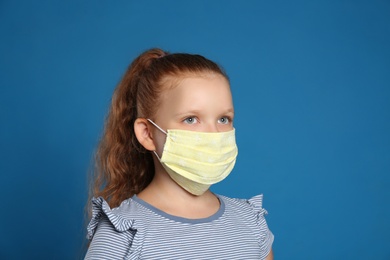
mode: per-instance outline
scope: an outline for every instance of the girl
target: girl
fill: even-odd
[[[217,64],[199,55],[181,54],[170,54],[159,49],[150,49],[134,60],[115,91],[104,134],[97,153],[98,167],[94,184],[92,204],[92,218],[88,226],[88,238],[92,240],[85,259],[273,259],[272,252],[273,235],[267,226],[264,216],[266,212],[262,207],[262,195],[247,200],[233,199],[212,193],[209,187],[225,178],[233,168],[237,154],[233,124],[234,111],[228,77]]]

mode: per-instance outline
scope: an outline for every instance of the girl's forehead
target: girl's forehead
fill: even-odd
[[[228,79],[224,76],[220,74],[213,72],[207,71],[204,71],[200,72],[184,72],[178,75],[168,75],[162,78],[160,82],[161,87],[165,90],[174,88],[178,86],[184,81],[191,79],[197,79],[212,80],[216,78],[219,78],[224,79],[229,85],[229,83]]]
[[[174,95],[173,98],[178,97],[176,98],[187,96],[185,95],[196,96],[206,94],[215,94],[223,92],[223,93],[231,95],[230,87],[229,83],[227,79],[221,75],[200,75],[202,76],[194,75],[189,75],[191,76],[182,77],[171,82],[168,87],[164,88],[162,92],[163,96]]]
[[[224,108],[228,107],[232,107],[232,98],[229,83],[223,76],[216,76],[212,77],[188,77],[184,78],[174,87],[165,89],[161,94],[159,109],[170,111],[173,110],[180,110],[191,109],[202,110],[206,108],[212,107],[216,109],[220,107]]]

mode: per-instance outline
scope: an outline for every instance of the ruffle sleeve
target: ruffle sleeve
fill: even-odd
[[[98,225],[99,221],[103,214],[105,214],[117,231],[122,232],[132,229],[134,220],[130,219],[130,220],[118,215],[113,212],[108,204],[102,197],[92,198],[92,217],[90,222],[87,228],[87,238],[92,239]]]
[[[266,256],[267,256],[271,250],[274,239],[274,236],[270,230],[269,230],[265,217],[268,213],[262,206],[263,200],[263,196],[262,194],[253,197],[247,201],[252,208],[254,212],[258,229],[257,236],[259,242],[260,248],[265,257]]]
[[[130,201],[124,201],[118,208],[111,209],[109,205],[102,197],[92,198],[92,217],[87,227],[87,239],[92,240],[91,245],[94,244],[94,240],[110,242],[114,241],[115,239],[119,239],[121,243],[114,243],[117,245],[102,245],[100,241],[99,244],[100,249],[107,247],[117,246],[120,244],[126,244],[128,248],[118,248],[117,252],[126,252],[124,258],[127,259],[139,259],[139,255],[141,251],[143,242],[142,241],[142,226],[133,219],[128,217],[130,205]],[[108,228],[99,233],[99,225],[101,222],[110,223],[112,232],[107,232]],[[86,259],[94,259],[94,252],[88,252]],[[120,255],[106,255],[107,259],[116,259]],[[88,251],[98,251],[95,249],[91,249],[92,245]],[[124,243],[123,238],[128,242]],[[102,221],[103,217],[107,220]],[[120,258],[123,258],[122,253]]]

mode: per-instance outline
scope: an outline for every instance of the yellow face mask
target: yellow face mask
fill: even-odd
[[[182,130],[171,130],[165,131],[152,121],[148,119],[154,126],[167,135],[161,158],[153,151],[171,178],[183,188],[194,195],[200,195],[207,191],[211,185],[219,182],[228,176],[234,167],[238,151],[235,140],[235,130],[224,132],[214,132],[210,133]]]

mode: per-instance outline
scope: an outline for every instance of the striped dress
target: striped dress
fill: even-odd
[[[135,195],[131,198],[123,201],[119,207],[111,209],[106,201],[101,197],[93,199],[93,217],[88,226],[88,233],[87,238],[92,240],[85,259],[190,259],[230,259],[234,260],[257,259],[264,259],[270,252],[274,237],[268,227],[264,216],[267,212],[262,207],[262,194],[248,200],[234,199],[219,195],[220,205],[218,212],[208,218],[196,219],[189,219],[170,215],[156,208],[142,200]]]

